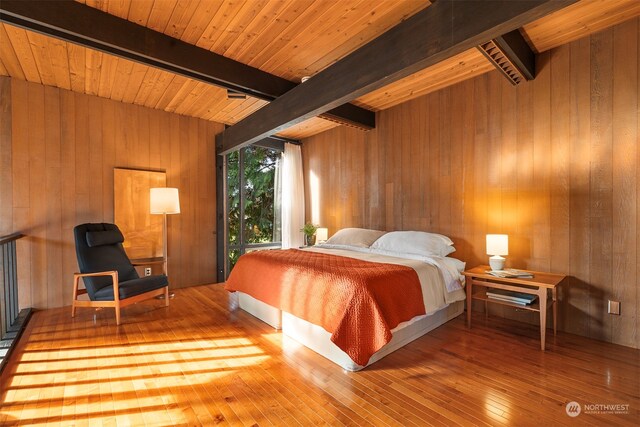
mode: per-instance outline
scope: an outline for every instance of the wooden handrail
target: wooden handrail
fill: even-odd
[[[19,232],[18,233],[14,233],[3,237],[0,237],[0,245],[8,243],[19,239],[23,237],[25,237],[25,235]]]

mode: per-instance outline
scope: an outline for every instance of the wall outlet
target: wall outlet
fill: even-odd
[[[609,314],[620,315],[620,303],[619,301],[615,301],[609,300],[608,303],[608,312]]]
[[[146,276],[150,276],[152,273],[152,269],[149,267],[148,267],[144,269],[144,275]]]

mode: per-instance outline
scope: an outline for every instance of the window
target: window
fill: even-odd
[[[256,146],[250,146],[227,155],[226,162],[227,179],[226,224],[227,232],[226,251],[227,255],[225,272],[229,273],[241,254],[255,250],[281,248],[280,187],[280,174],[281,150]]]

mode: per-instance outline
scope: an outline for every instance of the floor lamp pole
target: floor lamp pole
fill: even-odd
[[[168,275],[168,238],[167,233],[168,235],[167,222],[167,214],[163,212],[163,253],[164,273],[167,277]]]
[[[163,259],[164,273],[168,278],[168,235],[167,218],[167,214],[163,212]],[[169,298],[175,298],[175,293],[169,291]]]

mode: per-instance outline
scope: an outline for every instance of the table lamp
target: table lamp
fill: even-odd
[[[316,244],[320,244],[325,243],[328,238],[328,229],[326,228],[317,228],[316,235]]]
[[[492,270],[503,270],[506,259],[500,255],[508,255],[508,235],[504,234],[486,234],[486,251],[488,255],[492,255],[489,260],[490,266]]]

